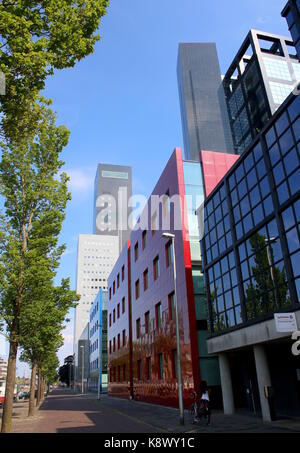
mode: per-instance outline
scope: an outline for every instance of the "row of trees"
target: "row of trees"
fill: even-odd
[[[57,69],[72,67],[80,60],[92,52],[96,43],[100,38],[97,32],[101,18],[106,12],[109,0],[1,0],[0,5],[0,69],[6,76],[6,94],[0,98],[0,145],[1,149],[0,174],[1,213],[0,218],[0,324],[5,331],[9,342],[9,353],[6,392],[2,420],[2,432],[10,432],[16,371],[17,356],[21,349],[21,359],[29,363],[32,370],[29,415],[34,415],[36,374],[38,378],[37,404],[42,397],[44,385],[56,378],[58,363],[56,352],[63,343],[62,331],[69,309],[75,305],[78,296],[70,289],[70,280],[65,279],[56,287],[54,283],[61,257],[66,247],[59,244],[59,237],[70,195],[67,188],[68,178],[62,170],[64,165],[61,155],[69,140],[69,132],[65,127],[56,125],[56,117],[51,108],[51,101],[42,97],[41,92],[45,87],[46,79]]]

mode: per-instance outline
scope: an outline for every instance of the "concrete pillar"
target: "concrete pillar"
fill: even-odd
[[[262,416],[264,421],[269,422],[271,421],[271,417],[269,404],[267,399],[265,396],[265,386],[271,386],[271,379],[265,350],[262,345],[254,345],[254,353],[258,384],[259,390],[260,400],[262,412]]]
[[[228,415],[232,415],[235,411],[233,393],[231,374],[231,372],[228,357],[224,352],[219,355],[219,361],[221,381],[223,401],[224,410],[224,414]]]

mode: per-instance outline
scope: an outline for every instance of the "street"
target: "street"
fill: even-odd
[[[161,406],[109,397],[105,394],[98,402],[95,394],[82,395],[76,394],[67,389],[59,389],[54,391],[47,397],[34,418],[27,418],[27,408],[28,402],[16,403],[14,407],[13,428],[12,433],[123,433],[207,433],[234,432],[281,433],[300,432],[300,421],[284,420],[272,423],[263,423],[260,419],[240,414],[232,416],[225,416],[220,412],[213,414],[212,426],[207,427],[204,421],[197,425],[192,425],[192,417],[186,410],[185,417],[185,426],[179,426],[178,410]]]

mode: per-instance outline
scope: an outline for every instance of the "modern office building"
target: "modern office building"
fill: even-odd
[[[204,236],[202,242],[202,253],[207,295],[210,333],[207,343],[208,352],[219,357],[224,407],[225,413],[233,413],[235,409],[246,409],[252,413],[261,414],[264,420],[269,421],[275,417],[300,416],[300,359],[292,354],[292,328],[283,333],[275,322],[273,314],[282,314],[281,319],[288,321],[295,315],[299,331],[300,325],[300,110],[300,97],[291,94],[276,112],[270,121],[209,196],[204,205]]]
[[[7,361],[0,357],[0,381],[4,381],[6,380],[7,372]]]
[[[77,359],[77,365],[75,368],[75,388],[83,393],[87,392],[89,387],[90,365],[90,359],[89,336],[89,321],[85,327],[80,336],[78,340],[77,347],[75,351],[75,356]]]
[[[90,331],[89,337],[90,345],[90,364],[89,389],[92,391],[97,391],[99,386],[99,392],[105,392],[107,389],[108,378],[107,377],[107,359],[108,361],[107,352],[107,292],[100,289],[90,309],[90,323],[89,321]]]
[[[300,61],[300,4],[299,0],[289,0],[282,12],[282,16],[286,18],[290,32],[292,36],[295,46],[297,50],[298,58]]]
[[[233,145],[228,115],[222,82],[219,62],[215,43],[183,43],[179,45],[177,69],[178,86],[182,123],[185,157],[186,160],[195,161],[199,161],[200,151],[204,150],[227,153],[233,153]]]
[[[75,365],[78,366],[77,345],[79,339],[89,320],[90,314],[90,309],[100,289],[107,290],[107,279],[119,255],[119,243],[118,236],[102,235],[91,235],[84,234],[79,235],[77,259],[76,291],[81,297],[76,307],[75,314],[74,339]]]
[[[174,298],[173,249],[170,242],[162,237],[162,233],[167,231],[175,234],[175,245],[177,280],[176,288],[179,314],[182,374],[185,406],[191,403],[190,389],[199,387],[200,379],[205,380],[214,388],[215,403],[220,399],[220,383],[217,357],[209,357],[206,349],[207,329],[206,301],[201,263],[199,235],[195,211],[203,202],[204,187],[199,162],[184,162],[181,151],[178,147],[172,155],[153,191],[135,229],[131,234],[130,241],[123,250],[108,280],[109,299],[108,305],[109,377],[109,394],[128,397],[149,402],[176,406],[178,402],[176,356],[176,339],[174,315]]]
[[[94,189],[94,211],[93,230],[94,234],[115,236],[119,236],[119,250],[121,251],[129,238],[130,234],[130,225],[128,225],[128,219],[131,212],[127,202],[132,197],[132,171],[131,167],[125,166],[105,164],[99,164],[95,178]]]
[[[293,90],[300,80],[300,66],[293,42],[290,38],[255,30],[251,30],[247,36],[229,68],[224,78],[223,82],[234,144],[235,153],[242,154],[261,131],[279,107]]]

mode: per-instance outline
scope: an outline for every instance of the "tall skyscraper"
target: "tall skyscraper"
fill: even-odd
[[[200,157],[200,152],[206,150],[227,153],[233,153],[233,146],[230,127],[222,82],[219,62],[215,43],[179,43],[177,70],[178,84],[182,123],[185,156],[185,160],[199,161]]]
[[[119,250],[121,251],[124,245],[130,237],[130,230],[128,224],[128,217],[130,214],[130,210],[128,207],[128,201],[132,195],[132,171],[131,167],[127,166],[104,164],[99,164],[95,180],[94,191],[94,219],[93,224],[94,234],[100,235],[119,236]]]
[[[290,38],[251,29],[228,70],[223,81],[234,143],[235,153],[242,154],[267,123],[271,117],[292,91],[300,80],[300,66],[293,42]]]
[[[107,290],[107,279],[111,272],[119,255],[119,241],[118,236],[102,235],[92,235],[80,234],[78,243],[77,266],[76,291],[81,297],[75,311],[74,345],[75,359],[75,364],[78,365],[78,341],[89,320],[90,314],[90,309],[100,289]]]
[[[300,60],[300,0],[289,0],[282,12],[282,16],[286,18],[290,32],[292,36],[297,52],[299,60]]]

